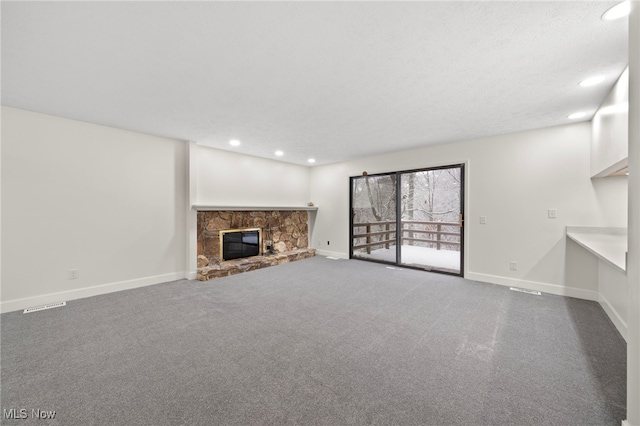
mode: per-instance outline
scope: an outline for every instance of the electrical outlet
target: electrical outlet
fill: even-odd
[[[510,261],[509,266],[510,266],[510,270],[515,271],[517,271],[517,262],[515,261]]]
[[[557,210],[554,208],[549,208],[548,211],[548,218],[553,219],[557,218]]]
[[[79,270],[77,269],[70,269],[68,272],[68,279],[71,280],[78,279],[79,277]]]
[[[486,216],[480,216],[480,224],[485,224],[487,223],[487,219]]]

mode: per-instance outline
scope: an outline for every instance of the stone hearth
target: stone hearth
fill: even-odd
[[[215,278],[253,270],[311,257],[315,256],[315,249],[308,248],[309,235],[307,211],[262,211],[198,211],[197,218],[197,228],[198,280],[204,281]],[[263,245],[262,249],[263,255],[248,258],[225,261],[220,261],[220,249],[219,232],[224,229],[261,228],[262,232]],[[272,247],[273,254],[270,254],[269,246]]]
[[[206,266],[198,269],[197,280],[204,281],[212,279],[236,274],[290,262],[309,258],[315,256],[315,249],[307,248],[289,251],[272,255],[250,257],[250,258],[237,259],[226,261],[216,264]]]

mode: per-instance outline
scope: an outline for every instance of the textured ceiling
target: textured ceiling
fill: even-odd
[[[286,153],[280,160],[304,165],[310,156],[323,164],[387,152],[566,123],[568,113],[587,111],[589,120],[627,64],[627,20],[604,22],[599,17],[616,2],[601,1],[513,2],[45,2],[2,2],[2,104],[129,130],[196,142],[217,148],[270,158],[278,148]],[[604,84],[587,88],[577,86],[579,81],[594,74],[607,75]],[[242,145],[233,149],[228,140],[239,139]]]

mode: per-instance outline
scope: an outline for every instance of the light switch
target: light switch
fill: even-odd
[[[557,212],[555,208],[551,208],[549,209],[548,210],[548,218],[553,219],[557,218]]]

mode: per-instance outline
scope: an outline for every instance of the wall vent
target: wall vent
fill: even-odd
[[[331,256],[327,256],[326,258],[332,260],[339,260],[339,258]]]
[[[41,306],[28,308],[23,311],[23,314],[39,311],[49,309],[65,306],[66,306],[66,302],[57,302],[59,303],[54,303]]]
[[[520,288],[510,287],[510,290],[525,293],[535,295],[540,295],[542,294],[538,291],[531,290],[525,289]]]

